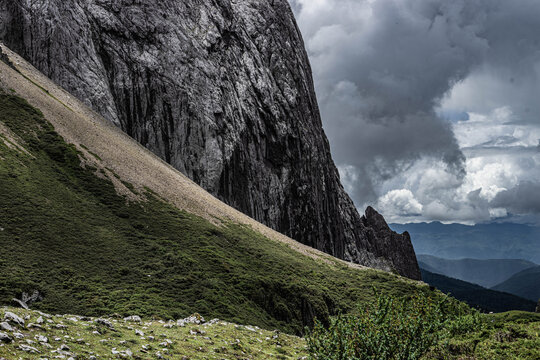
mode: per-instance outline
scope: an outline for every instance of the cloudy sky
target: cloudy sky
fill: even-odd
[[[540,223],[540,0],[290,0],[301,28],[312,65],[323,121],[343,182],[359,209],[373,203],[392,222],[400,223],[437,220],[445,222],[475,223],[493,221]]]

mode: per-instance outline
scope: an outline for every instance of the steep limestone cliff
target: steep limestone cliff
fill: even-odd
[[[380,215],[371,209],[361,218],[340,182],[338,172],[331,158],[328,142],[323,131],[312,81],[311,71],[301,37],[288,3],[284,0],[10,0],[0,0],[0,38],[44,73],[217,197],[263,223],[304,243],[344,259],[389,270],[417,279],[420,274],[409,236],[392,233]]]

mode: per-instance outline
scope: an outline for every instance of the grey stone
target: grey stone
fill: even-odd
[[[20,344],[19,347],[20,350],[31,353],[40,353],[40,351],[34,347],[28,345],[22,344]]]
[[[48,343],[49,341],[47,337],[42,335],[36,335],[35,338],[38,342],[43,343]]]
[[[97,323],[103,325],[109,328],[113,329],[114,327],[111,321],[101,318],[99,318],[94,321]]]
[[[323,130],[312,79],[311,69],[300,33],[287,0],[215,0],[84,0],[37,0],[29,7],[26,0],[0,0],[0,39],[55,81],[218,198],[259,221],[301,242],[343,259],[396,272],[418,280],[420,273],[409,237],[373,227],[370,214],[361,217],[340,182],[338,171],[331,157],[329,144]]]
[[[23,319],[17,315],[11,312],[6,312],[4,315],[4,320],[10,322],[14,323],[21,326],[24,326],[25,322],[24,319]]]
[[[3,332],[0,332],[0,342],[4,342],[8,343],[12,341],[12,338],[7,334]]]
[[[0,330],[8,331],[12,332],[14,330],[12,326],[7,322],[1,322],[0,325]]]
[[[131,316],[129,316],[124,318],[124,321],[133,322],[141,322],[142,320],[139,316],[135,315]]]

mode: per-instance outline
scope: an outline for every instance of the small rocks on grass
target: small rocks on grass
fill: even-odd
[[[99,318],[94,321],[99,324],[100,324],[112,329],[114,328],[113,323],[108,320],[101,318]]]
[[[168,339],[167,338],[164,342],[160,343],[159,342],[159,346],[163,347],[167,347],[171,345],[172,343],[172,341]]]
[[[135,329],[135,334],[139,336],[144,336],[144,332],[138,329]]]
[[[184,326],[187,324],[198,324],[196,325],[202,324],[206,321],[204,319],[200,314],[196,313],[184,319],[178,320],[177,323],[178,326]]]
[[[36,335],[35,338],[38,342],[43,343],[48,343],[48,338],[46,336],[40,335]]]
[[[19,347],[20,350],[31,353],[39,353],[39,350],[31,346],[23,344],[20,344]]]
[[[135,315],[130,316],[126,317],[125,316],[124,321],[133,322],[139,322],[139,324],[142,320],[139,316]]]
[[[7,331],[13,332],[12,331],[14,330],[12,326],[7,322],[1,322],[0,325],[0,330]]]
[[[12,341],[12,339],[8,334],[1,332],[0,333],[0,342],[8,343]]]
[[[203,330],[197,329],[197,328],[195,329],[190,329],[190,334],[193,335],[199,335],[197,334],[203,335],[207,333]]]
[[[216,318],[217,319],[213,319],[203,324],[203,326],[210,326],[220,323],[220,320]]]
[[[41,315],[36,321],[37,324],[42,324],[44,321],[43,317]]]
[[[17,339],[22,339],[26,336],[23,334],[18,332],[14,332],[16,333],[13,333],[13,336]]]
[[[59,350],[64,351],[70,351],[70,347],[68,345],[64,344],[62,344],[59,349]]]
[[[6,312],[4,316],[4,320],[10,322],[14,323],[21,326],[24,326],[25,322],[22,318],[11,312]]]
[[[117,348],[112,348],[111,353],[112,351],[112,354],[121,356],[122,357],[131,357],[133,356],[133,352],[129,349],[123,350],[117,350]]]
[[[48,319],[52,317],[52,315],[39,311],[36,312],[43,317],[48,318]]]

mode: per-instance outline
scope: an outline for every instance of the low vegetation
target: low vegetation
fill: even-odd
[[[306,337],[310,359],[341,360],[380,360],[453,359],[487,360],[500,359],[540,359],[540,314],[514,311],[506,313],[485,315],[467,307],[451,298],[444,300],[432,298],[418,293],[403,299],[385,295],[380,295],[377,302],[360,307],[356,313],[338,316],[332,319],[328,327],[318,322]]]
[[[461,308],[464,313],[459,316],[448,314],[444,304],[418,297],[407,304],[397,298],[383,298],[374,306],[359,307],[367,312],[351,316],[333,318],[329,328],[318,325],[305,339],[275,331],[269,331],[253,326],[244,326],[216,320],[197,322],[204,319],[197,315],[178,321],[165,321],[153,318],[122,317],[118,315],[100,318],[71,315],[50,315],[37,311],[7,307],[0,309],[0,359],[39,359],[60,357],[82,359],[118,359],[122,358],[145,359],[311,359],[376,359],[380,360],[399,359],[499,360],[520,359],[536,360],[540,358],[540,314],[517,312],[487,315]],[[404,317],[414,313],[430,316],[433,322]],[[12,313],[24,321],[19,323],[5,313]],[[397,318],[393,319],[385,315],[388,307]],[[353,357],[353,350],[365,357]],[[359,334],[361,325],[366,331]],[[320,346],[323,341],[329,350]],[[354,345],[351,349],[344,344]]]

